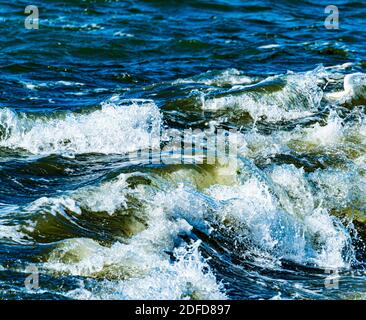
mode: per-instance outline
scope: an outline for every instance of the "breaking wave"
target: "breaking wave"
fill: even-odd
[[[77,114],[68,112],[56,115],[31,115],[23,113],[17,113],[7,108],[0,109],[0,146],[13,149],[23,149],[35,154],[43,155],[56,153],[61,154],[101,153],[105,154],[133,152],[150,146],[154,147],[154,136],[159,138],[161,122],[161,116],[158,108],[154,103],[133,103],[129,105],[118,105],[111,103],[105,103],[97,110]]]
[[[238,71],[231,69],[218,75],[206,74],[190,79],[177,80],[177,84],[200,83],[212,88],[208,92],[205,88],[202,109],[213,113],[223,111],[227,117],[209,121],[212,135],[219,126],[229,125],[234,112],[248,112],[253,121],[249,127],[234,132],[238,153],[236,162],[211,164],[194,160],[207,157],[199,144],[191,146],[195,151],[186,163],[163,162],[156,164],[115,162],[104,171],[98,171],[93,178],[82,172],[93,164],[93,154],[114,155],[161,147],[160,135],[169,129],[165,123],[164,112],[149,100],[116,102],[109,101],[96,108],[78,113],[36,114],[17,112],[5,107],[0,110],[0,147],[5,150],[23,150],[24,161],[36,161],[29,154],[44,157],[53,155],[54,167],[63,166],[65,177],[76,180],[73,188],[56,189],[22,205],[4,206],[0,230],[3,239],[25,246],[35,244],[39,246],[34,264],[47,275],[58,278],[73,277],[76,284],[66,291],[58,290],[58,294],[75,299],[223,299],[231,298],[233,282],[228,270],[238,270],[235,277],[244,283],[259,281],[263,284],[252,287],[245,296],[251,298],[259,296],[265,291],[267,297],[274,297],[278,291],[289,297],[315,297],[309,291],[312,284],[282,281],[276,272],[292,274],[298,270],[314,270],[313,279],[324,282],[324,269],[350,270],[362,264],[362,248],[356,244],[364,239],[366,181],[364,177],[366,144],[364,112],[362,107],[364,76],[357,73],[349,75],[323,68],[302,74],[290,73],[261,80],[249,78]],[[311,122],[300,122],[291,127],[276,122],[298,119],[310,116]],[[203,137],[191,130],[192,137],[201,142]],[[261,128],[260,121],[273,123],[269,128]],[[217,95],[215,90],[225,90],[225,94]],[[10,269],[19,270],[20,266],[6,266]],[[182,130],[178,126],[172,130],[178,133]],[[168,151],[164,157],[173,157]],[[77,156],[88,155],[81,160]]]

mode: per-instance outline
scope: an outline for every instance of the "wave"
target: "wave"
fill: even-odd
[[[227,91],[215,93],[217,90],[202,93],[201,99],[202,103],[202,110],[216,112],[234,122],[240,120],[243,113],[247,113],[254,122],[279,123],[313,116],[333,104],[353,107],[366,104],[366,74],[360,73],[344,74],[345,69],[349,68],[349,64],[327,68],[321,67],[305,73],[297,73],[289,72],[284,75],[272,76],[260,81],[254,78],[245,77],[238,71],[228,70],[220,75],[212,78],[207,77],[205,81],[196,79],[196,81],[215,86],[227,86]],[[343,83],[344,91],[336,91],[342,81]]]
[[[15,112],[8,108],[0,108],[0,147],[14,149],[22,149],[37,155],[57,154],[72,155],[86,153],[121,154],[158,147],[164,117],[157,106],[151,101],[137,101],[128,103],[118,99],[110,99],[98,109],[82,113],[72,112],[48,114],[36,114]],[[203,93],[202,110],[216,112],[220,111],[220,119],[215,122],[219,124],[223,121],[242,121],[241,114],[247,112],[254,121],[277,123],[304,118],[321,120],[319,113],[333,108],[332,104],[348,104],[354,108],[365,101],[365,75],[361,73],[342,75],[336,66],[332,69],[320,68],[303,74],[288,73],[287,75],[271,77],[259,82],[231,69],[219,74],[206,74],[187,80],[215,87],[232,86],[223,93]],[[329,83],[332,90],[339,85],[340,81],[344,81],[344,91],[324,91]],[[318,137],[323,136],[325,129],[330,133],[330,128],[318,126]],[[324,136],[322,141],[329,141],[328,136]],[[255,83],[244,84],[250,81]]]
[[[70,155],[83,153],[122,154],[150,147],[156,147],[156,141],[155,137],[159,138],[162,119],[158,108],[153,102],[139,103],[133,103],[129,105],[117,105],[109,102],[103,104],[100,109],[86,113],[70,113],[46,115],[34,115],[23,113],[17,113],[8,108],[0,109],[0,146],[12,149],[23,149],[36,155],[59,154],[65,154]]]
[[[245,131],[235,133],[239,156],[234,163],[198,164],[193,160],[184,164],[167,161],[158,165],[139,163],[139,167],[125,165],[123,169],[114,167],[101,179],[78,189],[60,192],[58,196],[42,197],[27,205],[5,208],[0,225],[1,237],[18,244],[40,244],[37,266],[42,272],[54,276],[67,275],[81,279],[77,289],[58,292],[64,296],[78,299],[224,299],[230,296],[222,272],[217,266],[227,263],[242,271],[239,277],[252,277],[267,284],[271,281],[262,273],[287,270],[288,265],[318,270],[331,269],[349,269],[358,263],[354,236],[365,238],[364,232],[348,221],[364,223],[366,185],[364,181],[365,159],[365,124],[361,109],[356,105],[343,116],[344,108],[328,104],[323,117],[314,123],[290,129],[280,128],[268,133],[255,126]],[[83,153],[125,153],[151,147],[151,141],[162,132],[163,117],[156,105],[149,100],[122,105],[115,99],[97,109],[82,113],[55,114],[51,116],[18,113],[5,108],[0,111],[1,147],[23,149],[38,155],[53,153],[64,155]],[[268,85],[261,82],[254,92],[264,103],[268,96],[284,103],[276,106],[290,113],[291,102],[304,106],[302,112],[315,112],[324,98],[324,91],[319,88],[320,78],[330,76],[323,69],[316,76],[312,73],[302,78],[297,74],[286,75],[285,79],[272,79]],[[308,90],[317,92],[310,100],[298,92]],[[191,130],[192,137],[202,142],[204,135]],[[224,81],[239,82],[224,73]],[[345,76],[336,75],[337,87]],[[19,220],[6,219],[11,215]],[[220,87],[224,83],[210,83]]]
[[[326,96],[327,99],[332,102],[336,102],[340,104],[345,104],[353,106],[358,105],[366,105],[366,74],[362,73],[354,73],[352,74],[348,74],[344,77],[343,86],[344,90],[336,92],[328,93]]]
[[[160,170],[151,168],[144,171],[124,173],[98,186],[82,188],[60,197],[42,198],[23,208],[22,216],[28,221],[19,231],[29,240],[40,240],[38,235],[42,234],[48,242],[37,266],[47,273],[87,277],[80,288],[67,292],[67,296],[74,298],[107,299],[111,298],[174,299],[192,298],[207,299],[220,299],[226,297],[226,289],[211,269],[210,262],[201,255],[200,250],[203,241],[208,245],[218,244],[235,259],[243,259],[256,265],[271,269],[287,261],[317,268],[349,268],[355,259],[350,232],[337,217],[332,215],[330,209],[348,207],[341,199],[341,192],[331,187],[337,185],[340,189],[347,174],[340,175],[335,171],[318,171],[308,174],[292,165],[273,166],[264,171],[260,170],[249,160],[241,159],[237,167],[232,170],[229,179],[227,169],[210,166],[182,166],[172,165]],[[112,232],[106,221],[115,221],[115,227]],[[201,183],[207,176],[211,177],[211,183]],[[103,224],[103,229],[91,227]],[[86,238],[74,237],[84,233]],[[349,199],[348,194],[344,194],[343,199]],[[111,231],[111,237],[104,236]],[[78,230],[72,233],[72,227]]]
[[[234,89],[213,98],[209,97],[205,98],[202,106],[203,110],[215,111],[222,110],[231,110],[235,113],[242,112],[247,112],[254,121],[260,120],[270,122],[276,122],[301,118],[311,115],[318,110],[321,101],[323,97],[323,92],[318,85],[317,70],[303,74],[294,74],[290,73],[284,76],[280,76],[270,77],[257,83]]]

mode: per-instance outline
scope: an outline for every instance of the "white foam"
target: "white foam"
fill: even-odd
[[[208,72],[200,75],[196,77],[185,79],[180,79],[173,82],[173,84],[190,83],[198,83],[203,84],[209,86],[216,86],[218,87],[227,86],[244,85],[253,83],[256,79],[247,76],[237,69],[232,68],[219,72],[217,75],[212,72]]]
[[[99,283],[92,283],[92,287],[88,289],[82,287],[73,291],[67,293],[67,296],[76,299],[138,299],[155,300],[178,299],[225,299],[226,297],[221,284],[217,284],[215,277],[209,270],[207,265],[198,251],[199,242],[196,242],[192,247],[180,247],[173,252],[177,260],[173,263],[150,261],[153,267],[151,272],[148,276],[131,278],[123,281],[115,281],[105,280]]]
[[[260,49],[271,49],[280,47],[280,45],[278,44],[267,44],[269,45],[264,45],[257,47]]]
[[[340,142],[344,132],[342,121],[335,111],[333,111],[329,114],[326,125],[321,125],[318,123],[309,128],[304,129],[305,136],[304,141],[314,144],[322,146],[329,145],[334,145]]]
[[[20,230],[19,226],[7,224],[3,224],[4,222],[3,220],[0,225],[0,239],[4,239],[13,241],[17,243],[24,243],[28,242],[24,235]]]
[[[270,177],[273,182],[281,187],[285,192],[282,194],[278,194],[281,205],[286,211],[299,218],[303,218],[307,215],[312,214],[316,207],[314,201],[311,187],[305,177],[305,173],[303,168],[298,169],[293,165],[282,165],[280,166],[272,166],[268,172]]]
[[[56,215],[65,215],[65,207],[69,214],[83,215],[83,209],[87,209],[88,213],[104,211],[112,215],[123,214],[120,208],[126,208],[126,196],[133,197],[145,204],[136,214],[145,221],[145,229],[121,241],[116,240],[111,246],[102,245],[91,239],[83,238],[68,239],[55,243],[55,247],[47,256],[45,262],[38,266],[47,272],[86,277],[90,279],[95,279],[91,288],[81,288],[67,293],[68,297],[84,299],[179,299],[190,298],[213,299],[222,299],[226,297],[222,285],[218,283],[206,262],[199,253],[199,241],[193,245],[188,245],[181,239],[181,235],[190,234],[192,226],[189,222],[189,215],[193,217],[192,212],[186,214],[187,221],[183,214],[174,210],[173,202],[169,202],[173,194],[178,194],[173,187],[170,182],[166,181],[160,186],[164,191],[167,187],[172,193],[157,190],[149,185],[141,185],[130,188],[127,182],[128,178],[138,173],[122,174],[111,181],[103,183],[99,186],[83,188],[62,196],[53,198],[41,198],[25,208],[26,213],[32,212],[35,217],[46,212]],[[191,210],[185,198],[179,196],[174,199],[178,206],[186,205],[186,210]],[[170,251],[176,258],[173,262],[169,253]],[[195,199],[194,193],[191,199]],[[190,195],[187,191],[186,196]]]
[[[309,179],[316,188],[315,197],[317,203],[321,203],[326,208],[338,210],[350,208],[359,209],[362,213],[366,208],[366,201],[364,195],[366,191],[366,180],[363,175],[361,170],[356,166],[348,168],[340,169],[329,168],[324,170],[317,170],[309,175]]]
[[[356,100],[361,99],[366,100],[366,74],[362,73],[354,73],[352,74],[347,74],[344,78],[344,84],[343,82],[344,89],[343,91],[328,93],[325,97],[332,102],[345,103],[349,103]]]
[[[294,261],[304,264],[312,263],[320,267],[346,267],[348,262],[343,258],[343,249],[350,245],[350,239],[348,234],[344,229],[339,221],[330,216],[327,210],[314,207],[310,188],[305,179],[303,171],[290,167],[277,168],[272,172],[272,176],[276,182],[277,187],[281,187],[282,193],[263,180],[252,177],[246,180],[236,187],[218,186],[211,187],[208,191],[211,196],[220,201],[224,201],[225,205],[219,211],[222,216],[222,221],[231,221],[230,226],[245,239],[249,239],[257,246],[277,257]],[[305,190],[305,195],[299,194]],[[308,209],[302,211],[303,207]]]
[[[22,113],[16,113],[6,108],[0,110],[0,128],[4,132],[0,141],[0,146],[14,149],[19,148],[24,149],[34,154],[50,154],[54,153],[65,154],[98,153],[108,154],[113,153],[124,153],[136,151],[151,146],[156,147],[157,139],[152,138],[160,136],[161,116],[156,105],[150,102],[140,104],[136,103],[126,106],[121,106],[110,103],[102,105],[101,109],[85,114],[69,113],[46,117],[39,116],[35,117]]]
[[[225,298],[222,286],[216,280],[205,261],[198,252],[199,242],[192,247],[184,245],[175,247],[180,235],[190,232],[192,227],[183,219],[169,219],[169,215],[159,207],[149,209],[149,225],[147,229],[129,239],[124,243],[116,242],[110,247],[105,247],[89,239],[71,239],[61,242],[51,253],[42,267],[49,271],[89,277],[97,279],[90,290],[81,288],[67,293],[68,297],[83,299],[87,298],[98,299],[181,299],[186,298],[220,299]],[[172,263],[168,251],[173,251],[176,258]]]
[[[316,71],[303,74],[291,74],[281,77],[271,77],[257,84],[258,87],[263,86],[275,80],[281,79],[287,82],[283,88],[277,91],[265,93],[266,92],[244,92],[240,94],[233,94],[227,93],[224,97],[214,98],[205,98],[202,108],[206,110],[210,110],[214,111],[221,110],[234,110],[247,111],[254,120],[262,119],[271,122],[296,119],[311,115],[320,105],[323,93],[321,89],[317,86],[317,80]]]
[[[245,148],[238,149],[240,155],[251,158],[266,158],[270,161],[269,157],[279,154],[288,154],[294,152],[306,153],[310,152],[318,154],[340,155],[354,158],[353,152],[362,152],[364,146],[366,142],[366,127],[364,118],[355,113],[354,120],[346,122],[332,109],[324,122],[318,122],[307,127],[297,127],[290,131],[286,130],[279,130],[273,131],[269,134],[264,134],[258,131],[255,127],[251,130],[242,134],[240,141],[245,140]]]
[[[69,239],[58,242],[41,267],[48,272],[69,274],[88,278],[80,288],[67,293],[69,297],[80,299],[180,299],[187,298],[218,299],[225,298],[224,290],[199,252],[199,243],[189,247],[182,239],[182,235],[190,235],[193,227],[212,236],[229,231],[231,245],[236,254],[252,257],[263,266],[267,263],[276,264],[285,259],[304,264],[313,264],[319,267],[339,268],[348,266],[348,261],[343,255],[344,249],[350,245],[349,235],[338,220],[330,215],[328,209],[320,207],[313,190],[304,171],[288,165],[275,166],[264,175],[252,165],[244,161],[239,163],[236,180],[228,185],[211,184],[199,192],[195,184],[198,179],[191,170],[183,170],[159,178],[152,184],[138,186],[131,189],[126,180],[133,174],[122,174],[118,177],[97,187],[87,187],[74,192],[68,198],[50,199],[40,199],[33,204],[33,212],[43,211],[46,206],[56,214],[62,214],[62,205],[78,214],[82,214],[81,207],[87,207],[91,211],[106,211],[111,214],[126,206],[126,196],[131,195],[143,203],[139,213],[145,220],[147,228],[122,241],[117,240],[110,246],[102,245],[91,239]],[[169,251],[176,257],[172,261]]]

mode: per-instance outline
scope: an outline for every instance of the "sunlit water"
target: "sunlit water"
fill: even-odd
[[[340,11],[340,30],[327,30],[324,26],[326,1],[208,1],[204,0],[180,1],[53,1],[0,1],[0,299],[361,299],[365,298],[366,184],[366,119],[365,30],[366,4],[362,1],[331,1]],[[237,155],[222,162],[207,163],[208,151],[197,143],[193,144],[193,153],[181,161],[172,161],[182,150],[182,145],[169,146],[169,136],[187,134],[192,141],[204,141],[220,130],[229,130]],[[24,8],[29,4],[38,5],[40,17],[39,30],[26,30]],[[33,270],[38,270],[39,288],[26,288],[24,282]],[[335,281],[330,276],[336,272],[341,276]]]

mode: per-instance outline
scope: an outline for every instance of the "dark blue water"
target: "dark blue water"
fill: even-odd
[[[224,299],[334,299],[361,299],[365,297],[364,283],[366,203],[364,199],[366,188],[366,129],[365,116],[366,92],[365,1],[326,1],[172,1],[16,1],[12,3],[0,1],[0,298],[5,299]],[[201,129],[207,139],[218,129],[235,131],[238,164],[228,174],[220,164],[201,164],[191,158],[175,163],[143,161],[135,153],[157,156],[171,134],[180,135],[188,129],[197,129],[189,138],[199,139]],[[339,7],[339,28],[330,30],[325,27],[325,7],[330,4]],[[39,29],[26,29],[24,8],[33,4],[39,8]],[[30,275],[38,278],[38,285],[32,288],[23,284]],[[154,145],[151,141],[156,135],[164,137]],[[203,150],[196,142],[194,157]],[[338,274],[335,285],[330,275]]]

